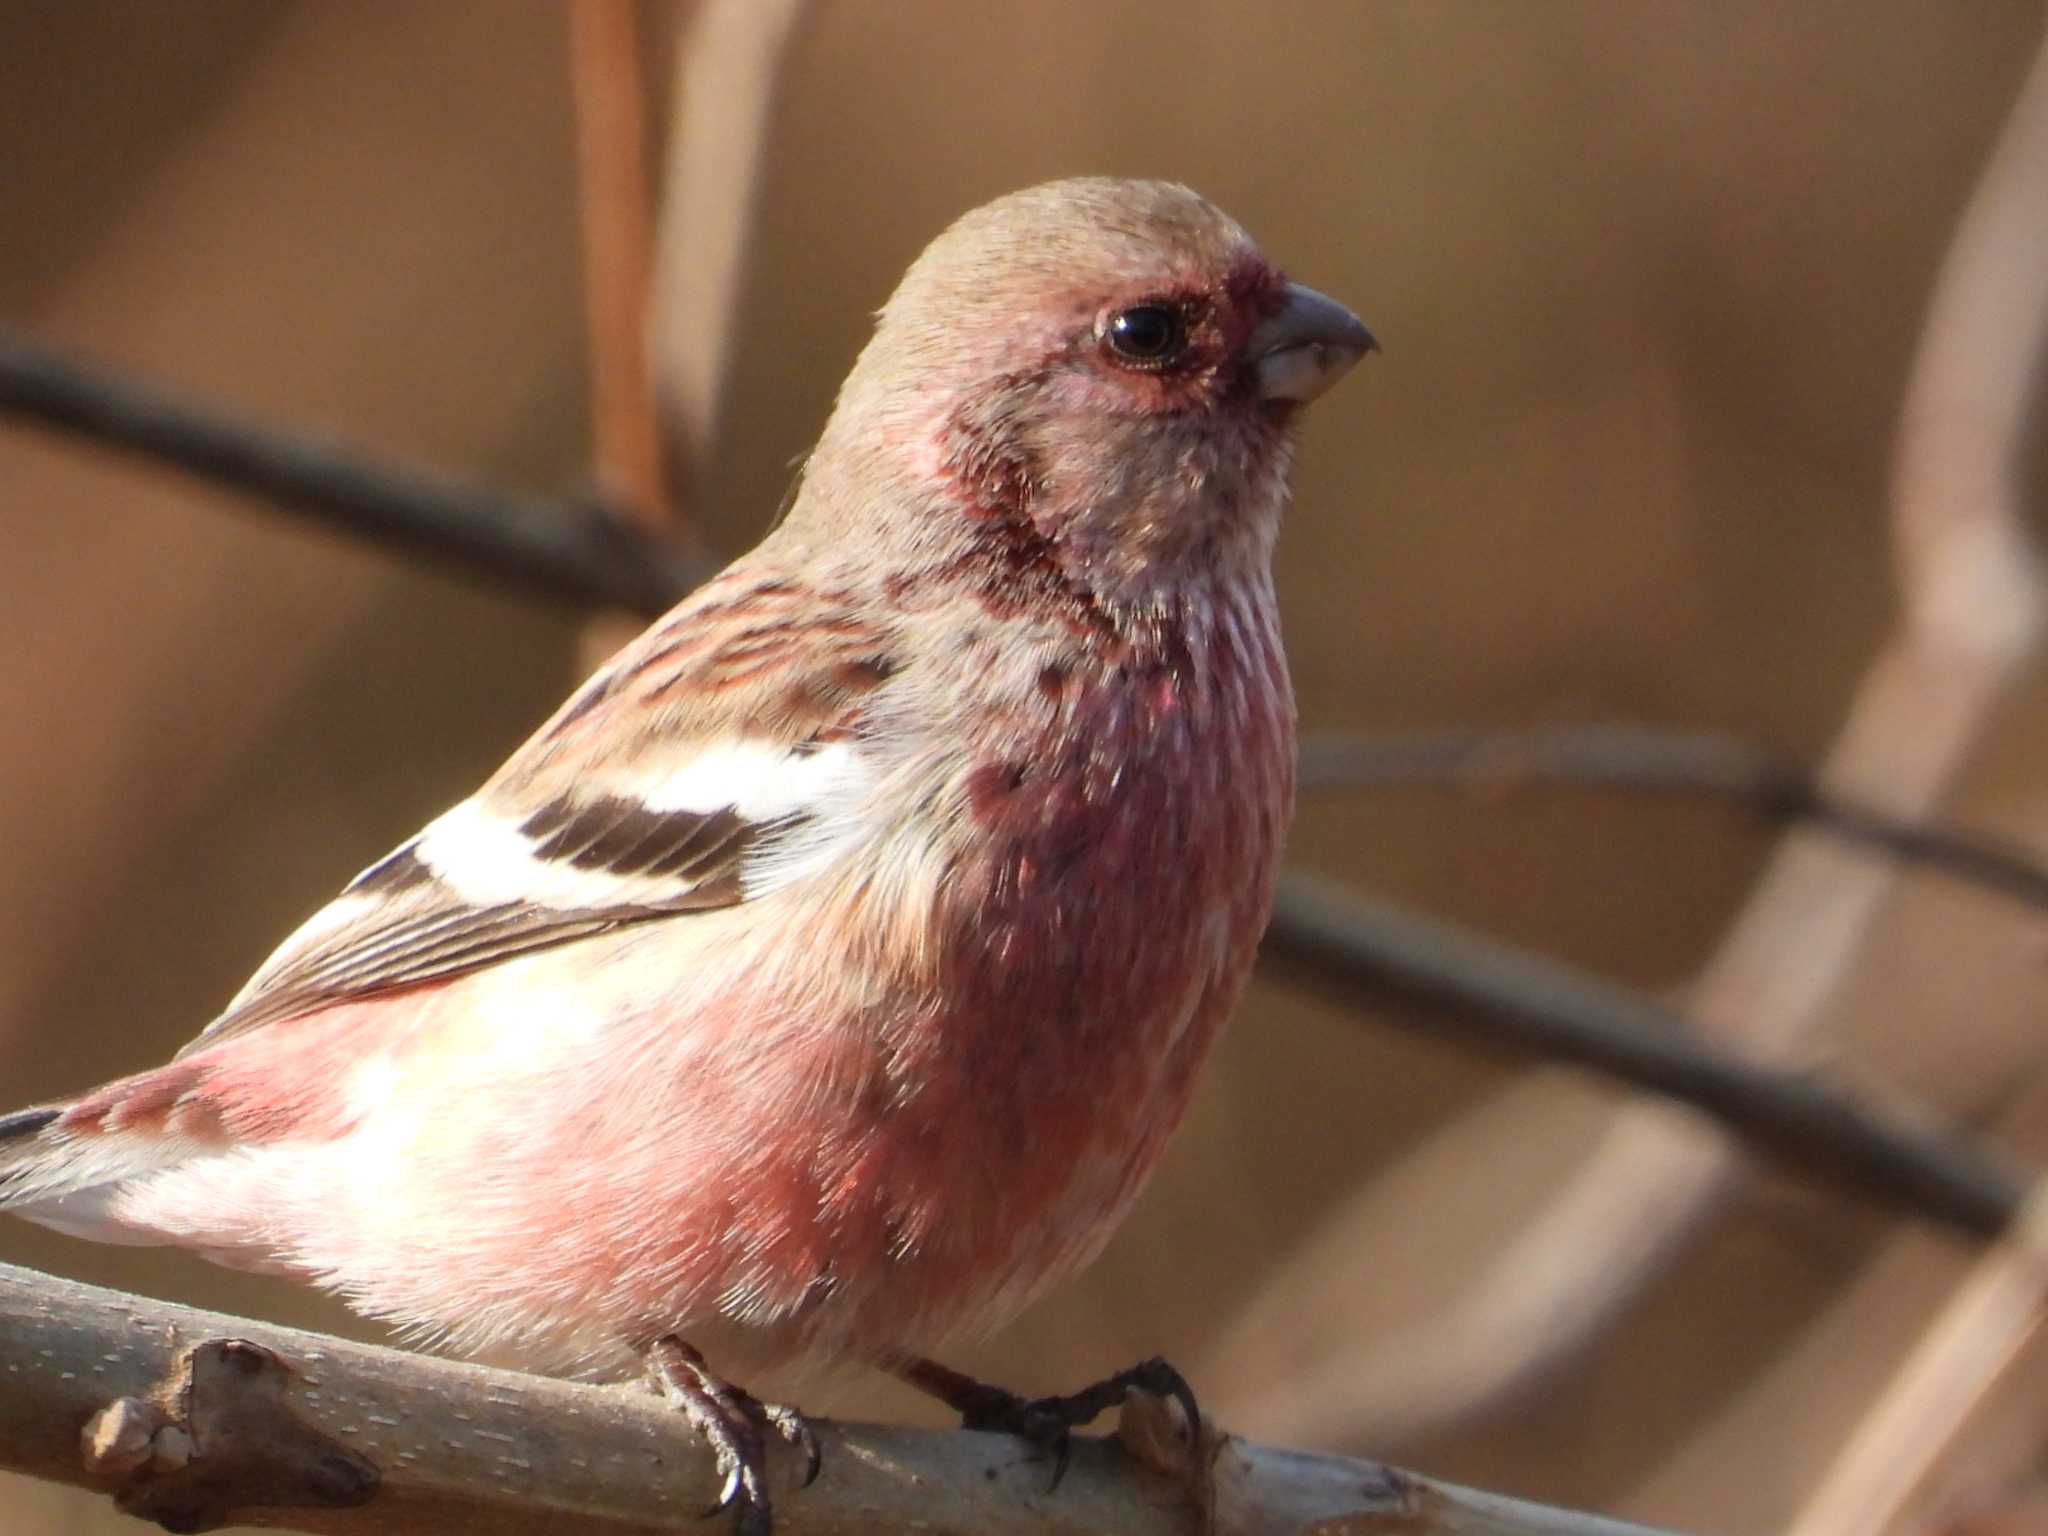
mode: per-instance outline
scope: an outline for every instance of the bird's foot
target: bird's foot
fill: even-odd
[[[960,1412],[963,1428],[1012,1434],[1052,1459],[1051,1487],[1057,1488],[1067,1469],[1073,1431],[1140,1392],[1176,1401],[1185,1417],[1190,1443],[1188,1461],[1192,1499],[1206,1526],[1213,1501],[1210,1486],[1213,1451],[1194,1393],[1182,1374],[1163,1358],[1153,1357],[1071,1394],[1028,1399],[921,1358],[897,1369],[902,1379]]]
[[[765,1433],[771,1432],[798,1450],[805,1460],[804,1488],[817,1478],[822,1454],[816,1435],[800,1412],[786,1405],[764,1403],[716,1374],[696,1349],[673,1335],[656,1340],[648,1355],[649,1374],[666,1399],[681,1412],[712,1447],[725,1482],[710,1514],[733,1508],[738,1536],[771,1536],[773,1519],[767,1476]]]

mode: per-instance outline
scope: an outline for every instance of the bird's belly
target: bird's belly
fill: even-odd
[[[934,1350],[947,1336],[999,1326],[1059,1276],[1094,1255],[1141,1186],[1185,1110],[1200,1064],[1241,988],[1265,910],[1257,872],[1227,897],[1180,862],[1153,865],[1145,888],[1099,899],[1103,878],[1139,879],[1111,845],[1074,858],[1066,885],[1042,884],[1009,901],[984,890],[977,919],[938,933],[921,986],[872,984],[833,1000],[761,986],[766,967],[750,967],[720,998],[691,1001],[686,1015],[622,1022],[592,1068],[610,1083],[539,1127],[522,1154],[503,1146],[480,1162],[524,1155],[547,1222],[505,1244],[511,1293],[546,1297],[557,1316],[600,1316],[627,1338],[681,1327],[745,1338],[750,1358],[863,1359]],[[965,899],[974,881],[956,875],[946,888]],[[800,922],[781,931],[819,936],[831,930]]]

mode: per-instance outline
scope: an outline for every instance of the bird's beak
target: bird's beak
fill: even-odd
[[[1255,377],[1259,395],[1264,399],[1306,402],[1322,394],[1355,365],[1365,353],[1378,349],[1375,339],[1357,317],[1339,303],[1301,284],[1289,283],[1283,307],[1255,329],[1247,341],[1245,353]]]

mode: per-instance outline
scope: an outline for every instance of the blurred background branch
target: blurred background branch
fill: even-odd
[[[600,487],[632,516],[688,553],[699,554],[689,523],[677,515],[667,487],[648,339],[653,243],[639,0],[571,0],[567,8],[577,144],[594,471]]]
[[[717,439],[741,316],[749,238],[768,159],[765,151],[785,59],[807,10],[804,0],[703,0],[691,9],[675,57],[657,252],[658,283],[640,323],[654,326],[660,387],[688,475],[699,485]]]
[[[623,516],[599,505],[577,507],[509,495],[437,474],[378,462],[334,443],[291,432],[269,430],[186,404],[161,389],[71,360],[17,335],[0,335],[0,414],[170,466],[407,553],[459,564],[523,590],[570,602],[620,607],[652,616],[710,571],[633,527]]]
[[[1786,1536],[1860,1536],[1893,1528],[1931,1469],[1947,1452],[1999,1376],[2008,1370],[2040,1326],[2048,1290],[2048,1199],[2038,1186],[2006,1238],[1985,1253],[1926,1329],[1894,1379],[1872,1405],[1789,1530]]]
[[[1803,822],[1855,844],[2048,909],[2048,866],[2024,850],[1936,822],[1907,822],[1835,793],[1798,765],[1755,745],[1719,735],[1612,723],[1513,730],[1478,730],[1377,735],[1315,733],[1302,740],[1299,783],[1302,792],[1417,787],[1470,791],[1488,796],[1541,785],[1703,795],[1727,800],[1770,822]]]
[[[2048,597],[2021,481],[2024,449],[2048,354],[2048,266],[2041,247],[2048,221],[2048,41],[2043,42],[1952,243],[1933,295],[1902,418],[1894,495],[1895,547],[1909,608],[1908,636],[1920,639],[1889,658],[1900,694],[1938,694],[1952,722],[1986,709],[2033,650],[2048,612]],[[1881,1398],[1853,1430],[1792,1528],[1793,1536],[1852,1536],[1895,1527],[1930,1468],[1950,1453],[1971,1412],[2039,1330],[2048,1284],[2048,1199],[2038,1188],[2007,1241],[1978,1262],[1935,1315]],[[1917,705],[1924,717],[1943,718],[1934,698]]]
[[[1323,881],[1295,871],[1284,877],[1264,951],[1287,974],[1368,1010],[1392,1009],[1424,1028],[1444,1028],[1545,1060],[1593,1068],[1628,1084],[1697,1109],[1752,1147],[1906,1213],[1932,1218],[1983,1238],[1997,1236],[2018,1212],[2024,1186],[1950,1133],[1859,1103],[1811,1075],[1740,1061],[1700,1037],[1681,1014],[1564,965],[1459,931],[1450,925],[1343,894]]]

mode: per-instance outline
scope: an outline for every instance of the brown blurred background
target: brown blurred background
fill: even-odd
[[[1892,613],[1886,483],[1902,386],[1937,263],[2044,26],[2039,0],[1687,5],[1630,0],[1284,4],[1047,0],[1011,7],[839,1],[817,5],[792,44],[772,118],[722,429],[686,509],[716,548],[736,551],[764,526],[894,277],[954,213],[1052,174],[1110,172],[1183,178],[1232,211],[1293,274],[1355,306],[1386,348],[1314,414],[1279,572],[1305,726],[1359,729],[1631,719],[1725,730],[1811,758],[1824,749]],[[1154,1350],[1180,1361],[1226,1427],[1390,1455],[1461,1480],[1706,1531],[1770,1530],[1787,1519],[1971,1255],[1965,1246],[1783,1178],[1750,1179],[1540,1382],[1458,1411],[1301,1425],[1275,1409],[1301,1361],[1392,1341],[1477,1282],[1614,1124],[1618,1094],[1262,984],[1244,1008],[1167,1166],[1101,1265],[959,1363],[1029,1391],[1066,1388]],[[0,322],[243,413],[519,488],[571,494],[588,478],[572,123],[561,14],[550,4],[391,0],[9,0],[0,13]],[[281,935],[348,877],[485,774],[574,681],[581,616],[417,567],[164,474],[0,425],[0,1109],[153,1063],[195,1031]],[[1297,856],[1320,871],[1653,990],[1680,984],[1713,948],[1772,841],[1726,808],[1593,792],[1467,797],[1377,792],[1305,800]],[[1915,876],[1891,905],[1829,1032],[1836,1069],[2043,1149],[2041,925],[2014,906]],[[171,1255],[91,1247],[6,1223],[0,1257],[157,1295],[361,1333],[317,1297]],[[2038,847],[2048,843],[2048,714],[2037,678],[2006,699],[1948,812]],[[2025,1360],[1935,1500],[1943,1509],[2029,1486],[2048,1374]],[[17,1482],[0,1489],[6,1536],[137,1529],[83,1495]],[[925,1416],[881,1390],[841,1411]]]

